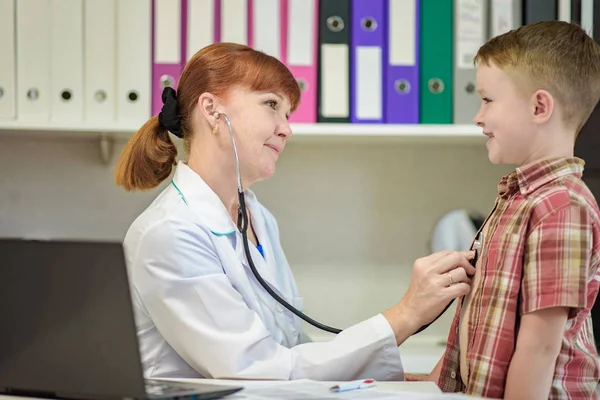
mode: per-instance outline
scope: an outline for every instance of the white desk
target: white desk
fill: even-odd
[[[427,400],[457,400],[476,399],[472,397],[450,394],[443,394],[434,382],[386,382],[378,381],[376,387],[341,393],[331,392],[327,389],[340,382],[320,382],[308,380],[286,381],[260,381],[238,380],[190,379],[175,379],[175,381],[194,383],[199,382],[227,385],[241,386],[245,389],[224,399],[227,400],[294,399],[372,399]],[[264,389],[269,386],[268,390]]]
[[[475,397],[454,394],[442,393],[434,382],[377,382],[377,387],[347,392],[335,393],[327,389],[339,382],[319,382],[307,380],[289,381],[264,381],[232,380],[194,379],[171,379],[175,381],[194,383],[208,383],[217,385],[244,386],[244,390],[222,398],[226,400],[257,400],[288,399],[365,399],[424,400],[475,400]],[[0,400],[41,400],[38,398],[7,396],[0,395]]]
[[[376,387],[383,390],[398,391],[402,391],[439,394],[442,392],[434,382],[414,382],[398,381],[390,382],[378,381]],[[192,383],[205,383],[227,385],[242,386],[250,388],[256,386],[261,386],[266,384],[279,385],[284,386],[295,382],[299,384],[303,382],[311,383],[316,381],[303,380],[293,381],[262,381],[240,380],[194,379],[171,379],[174,381]],[[330,387],[335,385],[340,382],[334,381],[336,382],[316,382],[326,387]]]

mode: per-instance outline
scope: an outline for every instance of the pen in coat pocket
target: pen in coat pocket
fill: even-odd
[[[338,392],[354,390],[359,389],[367,388],[375,386],[375,380],[371,379],[367,379],[363,380],[358,380],[340,383],[330,388],[331,391]]]

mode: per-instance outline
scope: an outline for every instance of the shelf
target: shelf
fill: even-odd
[[[339,144],[356,142],[367,144],[398,142],[429,143],[429,144],[452,143],[462,144],[467,143],[481,144],[485,142],[485,137],[481,132],[481,128],[473,125],[433,125],[417,124],[411,125],[383,124],[353,124],[319,123],[317,124],[292,124],[293,137],[290,143],[332,143]],[[83,138],[97,138],[103,136],[127,139],[142,125],[137,123],[121,124],[101,124],[38,122],[29,122],[10,120],[0,120],[0,136],[5,134],[33,136]]]

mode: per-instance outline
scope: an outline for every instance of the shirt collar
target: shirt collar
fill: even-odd
[[[544,185],[556,179],[569,175],[574,175],[580,178],[582,176],[585,163],[582,159],[575,157],[566,158],[562,157],[541,160],[523,167],[519,167],[509,174],[503,177],[498,186],[498,193],[500,197],[507,198],[518,192],[524,195],[528,195]]]
[[[220,236],[233,234],[237,231],[237,227],[231,218],[226,208],[218,196],[198,174],[194,171],[183,161],[179,161],[173,177],[172,183],[175,189],[186,203],[202,220],[209,228],[213,234]],[[249,190],[244,191],[248,207],[255,202],[255,196],[253,192]]]

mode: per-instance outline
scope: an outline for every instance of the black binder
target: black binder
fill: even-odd
[[[524,25],[544,21],[548,21],[557,20],[558,16],[558,4],[557,0],[524,0],[522,4],[523,9],[522,12]]]
[[[329,122],[348,123],[350,120],[350,98],[351,94],[350,90],[350,54],[351,50],[350,43],[350,0],[320,0],[319,5],[318,58],[319,62],[318,81],[318,122]],[[346,72],[348,77],[347,85],[343,89],[344,93],[330,93],[326,92],[327,86],[323,80],[324,70],[328,66],[323,63],[323,51],[327,51],[327,45],[346,45],[348,49],[348,57],[345,61],[348,69]],[[336,97],[343,101],[347,102],[347,108],[348,112],[346,116],[339,115],[333,116],[328,114],[327,110],[323,108],[325,99],[331,99]]]

